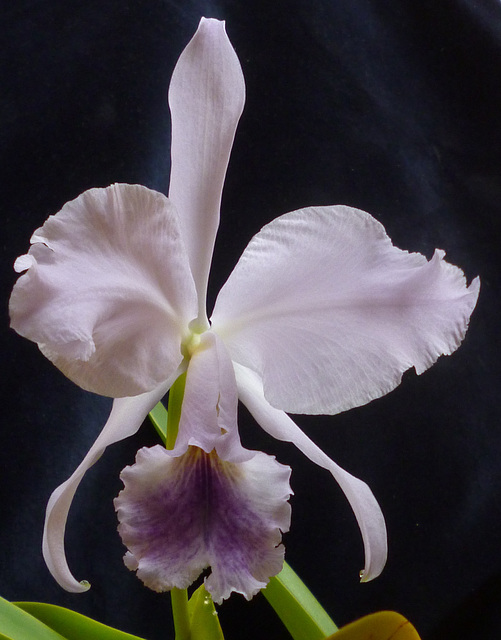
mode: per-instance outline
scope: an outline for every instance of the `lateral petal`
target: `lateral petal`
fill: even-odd
[[[385,521],[380,508],[370,488],[362,481],[342,469],[305,435],[301,430],[284,412],[274,408],[265,400],[262,383],[257,374],[235,363],[235,369],[239,398],[263,429],[275,438],[295,444],[311,461],[330,472],[345,494],[355,514],[362,535],[365,552],[365,567],[360,573],[361,581],[365,582],[373,579],[381,573],[385,565],[387,556],[387,539]]]
[[[11,324],[17,332],[37,343],[44,354],[69,378],[84,389],[112,397],[132,396],[154,389],[175,371],[182,360],[181,341],[189,323],[196,315],[196,294],[175,210],[171,202],[161,194],[138,185],[116,184],[106,188],[91,189],[65,205],[59,213],[51,217],[32,235],[30,252],[16,261],[16,270],[27,272],[17,280],[10,301]]]
[[[245,98],[245,85],[239,61],[225,31],[224,22],[202,18],[196,33],[181,55],[174,70],[169,91],[169,103],[172,117],[171,170],[169,195],[180,213],[183,237],[186,244],[199,298],[199,321],[206,326],[206,290],[214,243],[219,221],[219,213],[222,189],[237,124],[243,109]]]
[[[441,354],[451,354],[462,341],[478,296],[479,282],[477,277],[467,289],[463,272],[443,260],[444,252],[438,250],[429,262],[420,254],[402,251],[393,246],[382,225],[365,212],[346,206],[307,208],[283,215],[266,226],[253,238],[218,296],[212,318],[212,327],[223,339],[233,360],[256,371],[262,378],[266,397],[273,406],[292,413],[333,414],[366,403],[389,392],[400,383],[403,372],[413,366],[420,374],[433,364]]]
[[[136,570],[139,578],[150,588],[159,592],[177,588],[186,589],[208,566],[212,570],[205,583],[215,602],[220,603],[235,591],[249,599],[265,586],[270,577],[282,570],[284,551],[280,533],[287,531],[290,525],[289,484],[290,469],[280,464],[272,457],[260,452],[246,452],[252,455],[242,463],[221,459],[214,449],[210,454],[192,445],[180,457],[160,446],[139,450],[134,466],[124,468],[121,476],[125,487],[114,501],[120,523],[119,532],[128,550],[124,560],[129,569]]]
[[[81,463],[69,479],[62,484],[52,493],[47,506],[42,546],[44,558],[49,570],[58,583],[66,590],[72,592],[82,592],[87,590],[90,586],[86,581],[78,582],[70,572],[65,555],[64,544],[64,535],[68,513],[76,490],[86,471],[99,459],[106,447],[136,433],[149,412],[164,395],[181,371],[177,371],[165,384],[152,391],[132,398],[121,398],[114,401],[110,416],[102,431]]]

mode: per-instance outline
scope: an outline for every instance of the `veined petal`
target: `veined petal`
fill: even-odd
[[[237,420],[238,397],[234,369],[228,354],[220,338],[210,330],[196,337],[196,345],[189,361],[178,434],[173,455],[182,455],[190,444],[199,447],[209,454],[214,448],[222,459],[238,462],[248,459],[254,454],[241,446],[238,433]]]
[[[152,391],[136,397],[116,399],[107,423],[86,456],[70,478],[61,485],[52,493],[47,506],[43,538],[43,553],[45,561],[52,575],[63,588],[71,592],[82,592],[87,590],[90,586],[86,581],[78,582],[70,572],[65,555],[64,546],[64,535],[68,513],[77,488],[86,471],[99,459],[106,447],[136,433],[149,412],[164,395],[181,371],[177,371],[165,384]]]
[[[174,372],[182,361],[181,341],[189,323],[197,314],[196,293],[179,227],[177,215],[171,202],[161,194],[138,185],[116,184],[104,189],[91,189],[66,205],[32,235],[30,252],[16,261],[16,271],[28,271],[17,280],[10,301],[11,324],[17,332],[37,343],[44,354],[70,379],[85,389],[112,397],[132,396],[154,389]]]
[[[245,88],[243,76],[238,59],[225,32],[224,22],[202,18],[198,30],[180,57],[173,74],[169,92],[169,103],[172,116],[171,171],[169,195],[180,213],[183,236],[187,247],[199,298],[199,322],[207,326],[205,303],[207,283],[215,238],[219,222],[219,213],[222,189],[237,124],[243,109],[245,98]]]
[[[359,574],[363,582],[371,580],[378,576],[384,568],[387,556],[387,541],[385,521],[380,508],[370,488],[363,482],[342,469],[323,452],[318,446],[314,444],[284,412],[272,407],[265,399],[261,380],[254,372],[235,363],[235,369],[239,398],[264,430],[277,439],[293,443],[313,462],[331,473],[345,494],[354,512],[361,531],[365,550],[365,567]]]
[[[251,452],[251,457],[242,463],[221,459],[214,450],[208,453],[192,445],[180,457],[160,446],[139,450],[134,466],[125,468],[121,475],[125,488],[114,502],[120,523],[119,532],[129,551],[124,558],[126,565],[150,588],[159,592],[177,588],[185,589],[209,566],[211,571],[204,584],[216,603],[220,603],[233,592],[242,593],[248,600],[267,584],[270,577],[276,575],[283,566],[284,549],[281,543],[281,533],[288,530],[290,523],[290,506],[287,501],[291,492],[289,484],[290,469],[280,464],[272,457],[260,452]]]
[[[365,212],[346,206],[308,208],[283,215],[266,226],[253,238],[218,296],[212,318],[212,327],[223,339],[233,360],[254,370],[262,377],[266,398],[273,406],[293,413],[332,414],[366,403],[389,392],[400,383],[403,372],[413,366],[420,374],[433,364],[440,355],[453,353],[464,337],[479,291],[478,277],[467,289],[463,272],[443,260],[444,252],[438,250],[429,262],[420,254],[402,251],[393,246],[382,225]]]

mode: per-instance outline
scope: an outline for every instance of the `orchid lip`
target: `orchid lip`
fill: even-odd
[[[222,460],[213,448],[209,453],[198,447],[190,446],[180,457],[158,445],[152,448],[139,450],[135,464],[121,472],[124,488],[115,501],[119,522],[119,532],[128,551],[124,560],[146,585],[157,592],[174,588],[186,588],[209,566],[212,570],[206,581],[206,587],[218,603],[235,591],[249,598],[266,585],[268,578],[281,570],[284,552],[280,537],[290,525],[290,506],[287,501],[291,491],[289,485],[290,470],[263,453],[253,451],[251,459],[241,463]]]

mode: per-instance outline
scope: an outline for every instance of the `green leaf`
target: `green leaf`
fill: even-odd
[[[337,631],[337,627],[330,617],[298,576],[286,562],[280,574],[270,579],[268,586],[262,592],[279,617],[282,621],[294,640],[322,640]]]
[[[19,610],[30,614],[43,623],[52,630],[53,636],[47,636],[47,640],[61,640],[61,636],[66,640],[143,640],[136,636],[126,633],[105,625],[71,610],[54,605],[34,602],[21,602],[15,603]],[[45,636],[27,635],[26,640],[45,640]],[[25,640],[20,636],[19,640]]]
[[[167,435],[167,416],[168,414],[166,409],[162,402],[159,402],[149,413],[149,418],[160,437],[165,445]]]
[[[392,611],[382,611],[364,617],[339,629],[339,631],[327,640],[420,640],[418,633],[412,624],[400,614]]]
[[[41,622],[5,599],[0,598],[0,639],[6,638],[9,640],[66,640],[64,637]]]
[[[188,612],[190,619],[190,627],[191,633],[190,640],[224,640],[224,638],[217,612],[210,594],[206,591],[203,583],[193,594],[188,603]]]

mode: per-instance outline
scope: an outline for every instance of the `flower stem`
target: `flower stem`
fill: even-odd
[[[169,392],[166,442],[165,445],[167,449],[171,450],[174,448],[178,432],[185,387],[186,383],[186,372],[179,376],[172,386]]]
[[[172,386],[169,392],[167,418],[166,440],[165,444],[167,449],[172,450],[175,445],[178,433],[183,399],[186,382],[186,373],[182,373],[177,379]],[[175,633],[175,640],[190,640],[191,635],[188,611],[188,595],[186,589],[181,589],[173,588],[171,591],[171,602]]]
[[[173,588],[171,591],[171,602],[175,633],[175,640],[190,640],[191,637],[190,624],[188,613],[188,595],[186,589],[181,589]]]

